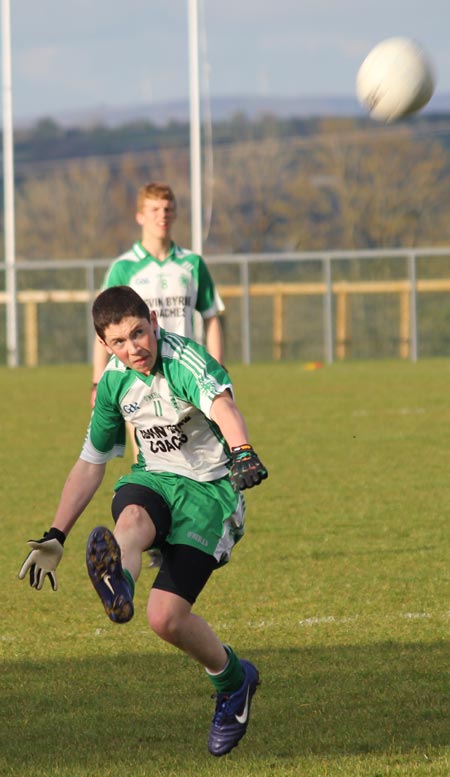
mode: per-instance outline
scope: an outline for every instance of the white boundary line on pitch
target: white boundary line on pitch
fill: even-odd
[[[404,408],[390,409],[383,409],[382,412],[387,415],[398,415],[402,416],[417,415],[421,415],[426,412],[425,408],[418,407],[412,408],[402,407]],[[373,410],[360,409],[352,411],[351,415],[355,418],[362,417],[367,417],[370,415],[375,415],[377,411]]]
[[[311,617],[298,621],[298,625],[304,627],[333,623],[337,625],[355,622],[362,618],[365,619],[370,616],[362,615],[364,616],[354,615],[356,616],[338,617],[333,616]],[[388,615],[386,619],[409,620],[444,619],[450,618],[450,611],[441,613],[417,612],[411,612],[399,613],[396,615]]]
[[[329,616],[319,616],[307,618],[297,621],[297,625],[304,628],[331,624],[339,626],[363,620],[381,620],[375,614],[372,619],[370,615],[358,615],[338,617],[331,615]],[[429,620],[433,619],[442,620],[450,619],[450,611],[445,611],[440,613],[418,612],[411,612],[399,613],[385,616],[384,620]],[[280,628],[280,626],[286,625],[286,621],[261,621],[257,622],[247,621],[247,626],[256,629]],[[85,635],[98,637],[108,635],[109,631],[105,628],[96,628],[93,633]],[[0,642],[13,642],[17,640],[16,635],[0,634]],[[230,623],[220,623],[215,627],[224,629],[230,628]],[[151,636],[151,629],[140,631],[141,636]]]
[[[297,625],[303,627],[311,627],[330,624],[339,625],[354,623],[358,621],[371,619],[371,616],[365,615],[344,616],[340,617],[330,615],[328,616],[319,616],[306,618],[297,621]],[[450,619],[450,611],[440,613],[418,612],[410,612],[387,615],[383,620],[429,620],[433,619],[442,620]],[[248,621],[247,625],[252,627],[261,629],[266,628],[278,628],[282,625],[285,625],[285,621],[278,622],[276,621],[264,621],[254,622]],[[374,615],[372,620],[381,620],[378,616]]]

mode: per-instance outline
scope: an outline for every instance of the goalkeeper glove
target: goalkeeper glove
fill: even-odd
[[[48,532],[45,532],[43,538],[37,541],[33,540],[27,541],[32,550],[25,560],[19,572],[18,579],[24,579],[28,571],[30,575],[29,580],[31,586],[41,591],[47,574],[53,590],[57,591],[57,583],[55,571],[63,555],[63,547],[66,537],[63,532],[55,528],[51,528]]]
[[[244,445],[233,447],[231,451],[232,458],[230,472],[230,481],[235,491],[243,490],[252,487],[268,477],[268,473],[250,444],[244,444]]]

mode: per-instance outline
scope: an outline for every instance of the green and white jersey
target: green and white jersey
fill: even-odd
[[[91,463],[104,463],[115,456],[123,455],[125,444],[125,420],[135,427],[135,435],[140,450],[136,468],[142,471],[175,473],[200,482],[217,480],[228,474],[229,449],[218,427],[209,417],[213,399],[227,389],[233,392],[228,374],[208,353],[202,346],[189,339],[160,329],[158,333],[158,358],[152,373],[148,377],[126,367],[115,357],[111,358],[99,383],[91,421],[80,457]]]
[[[120,285],[127,285],[133,288],[146,302],[150,309],[156,311],[159,323],[175,333],[194,338],[194,310],[198,311],[205,320],[223,311],[223,307],[208,269],[202,257],[187,249],[182,248],[172,242],[170,253],[164,261],[160,261],[147,252],[139,240],[130,250],[117,258],[112,264],[105,277],[102,289]]]

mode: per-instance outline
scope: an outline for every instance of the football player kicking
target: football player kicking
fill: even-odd
[[[231,647],[223,644],[206,621],[191,610],[212,572],[229,561],[232,549],[244,533],[244,501],[240,491],[258,484],[269,474],[250,444],[246,424],[234,401],[229,375],[202,346],[183,336],[171,334],[159,327],[156,315],[129,286],[115,286],[102,291],[93,304],[93,319],[97,336],[111,357],[98,386],[96,401],[81,454],[66,479],[53,524],[40,540],[29,540],[31,550],[18,575],[22,580],[28,573],[31,586],[40,591],[47,576],[54,591],[57,587],[56,569],[62,557],[65,538],[101,484],[108,459],[124,454],[126,421],[134,425],[139,448],[138,463],[116,483],[112,506],[114,533],[102,525],[93,529],[87,542],[86,559],[88,574],[110,620],[122,624],[134,617],[133,593],[141,568],[143,552],[154,547],[161,549],[163,561],[150,590],[147,609],[148,623],[157,636],[185,652],[204,667],[216,691],[216,705],[208,740],[209,753],[221,757],[237,745],[247,730],[252,699],[259,682],[259,670],[248,660],[240,659]]]

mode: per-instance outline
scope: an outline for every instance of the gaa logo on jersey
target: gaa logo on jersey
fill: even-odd
[[[126,415],[130,415],[134,413],[141,408],[137,402],[135,403],[124,404],[122,407],[122,412]]]

